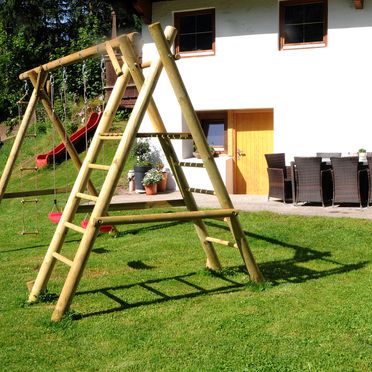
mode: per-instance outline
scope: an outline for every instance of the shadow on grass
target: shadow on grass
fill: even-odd
[[[190,279],[199,273],[194,272],[188,274],[158,279],[154,279],[143,282],[112,287],[108,287],[76,293],[76,296],[102,294],[114,301],[118,306],[108,309],[102,310],[80,315],[77,319],[107,314],[134,308],[162,303],[165,302],[197,297],[209,294],[229,293],[238,291],[245,287],[245,284],[240,283],[230,279],[221,274],[210,274],[213,276],[223,281],[223,285],[210,289],[204,288],[194,283],[192,283]],[[156,297],[151,299],[132,302],[123,300],[116,292],[136,288],[148,291],[150,295]],[[155,287],[157,285],[168,284],[172,281],[176,281],[177,283],[185,286],[183,292],[187,289],[189,293],[183,293],[177,294],[169,295]],[[168,287],[169,291],[172,288]]]
[[[291,244],[269,237],[249,232],[244,229],[244,233],[247,237],[265,241],[271,244],[294,250],[294,255],[291,259],[281,260],[277,260],[270,262],[259,263],[260,269],[265,279],[274,285],[278,285],[284,282],[299,283],[332,275],[340,274],[364,268],[370,261],[364,261],[353,264],[345,264],[332,260],[332,252],[320,252],[313,249]],[[322,270],[314,270],[308,267],[305,267],[306,263],[319,260],[328,265],[334,267]],[[228,227],[211,222],[206,222],[207,225],[221,228],[228,231]]]
[[[49,245],[50,242],[48,240],[47,244],[43,244],[27,246],[17,248],[13,249],[4,250],[0,250],[0,254],[7,253],[15,252],[20,251],[32,249],[39,248],[43,248],[48,249]],[[72,240],[66,240],[65,243],[81,242],[80,241],[79,239],[74,239]]]
[[[161,223],[154,225],[148,225],[140,227],[130,228],[132,229],[128,228],[127,230],[118,232],[116,236],[117,238],[124,237],[128,235],[136,235],[140,233],[144,233],[163,229],[175,226],[182,224],[188,223],[189,222],[181,221],[173,221],[175,222],[165,223]]]

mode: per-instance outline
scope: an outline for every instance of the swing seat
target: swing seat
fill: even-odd
[[[59,211],[55,212],[50,212],[48,215],[49,220],[53,223],[58,223],[60,221],[62,214],[62,212],[58,212]]]
[[[111,232],[111,231],[113,227],[112,225],[101,225],[100,228],[100,232],[107,233]],[[81,221],[81,227],[86,228],[88,224],[89,220],[87,219],[85,219]]]

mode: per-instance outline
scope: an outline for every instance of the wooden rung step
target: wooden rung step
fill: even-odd
[[[212,190],[203,189],[197,188],[189,188],[188,191],[194,193],[206,194],[211,195],[215,195],[215,192]]]
[[[210,237],[206,237],[205,241],[218,244],[235,248],[238,248],[238,245],[235,243],[229,241],[223,240],[216,238]]]
[[[23,231],[19,234],[24,235],[38,235],[39,233],[39,231],[37,230],[33,231]]]
[[[79,192],[77,194],[76,192],[76,197],[79,198],[95,202],[97,201],[98,197],[93,195],[83,193]]]
[[[73,265],[73,261],[67,258],[56,252],[54,252],[53,255],[53,257],[62,262],[71,267]]]
[[[21,166],[20,171],[37,171],[38,169],[38,167],[22,167]]]
[[[175,221],[187,221],[195,219],[213,218],[220,218],[236,216],[238,213],[238,211],[234,209],[218,209],[220,210],[193,211],[169,213],[147,214],[143,215],[119,216],[105,216],[99,217],[94,219],[94,225],[97,226],[109,224],[115,225],[118,224],[125,224],[148,223],[156,222]]]
[[[101,170],[108,171],[110,170],[110,166],[109,165],[97,164],[91,163],[87,166],[91,169]]]
[[[75,231],[80,233],[83,234],[85,233],[85,229],[79,226],[66,221],[64,225],[68,228]]]
[[[36,138],[37,136],[37,134],[35,133],[33,134],[27,134],[23,137],[28,138]]]
[[[39,199],[22,199],[21,202],[22,204],[27,203],[38,203],[39,201]]]
[[[177,163],[178,166],[185,167],[191,167],[204,168],[204,163],[187,162],[181,162]]]
[[[101,133],[99,136],[100,139],[103,140],[115,140],[117,141],[122,139],[123,133],[120,133],[111,132],[107,133]]]
[[[192,139],[192,137],[191,133],[185,132],[171,132],[159,133],[152,132],[148,133],[137,133],[136,137],[139,138],[156,137],[172,139]]]

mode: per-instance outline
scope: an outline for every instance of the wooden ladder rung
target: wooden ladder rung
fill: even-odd
[[[172,139],[192,139],[192,137],[191,133],[185,132],[164,132],[158,133],[154,132],[150,132],[148,133],[137,133],[136,137],[139,138],[156,137]]]
[[[238,248],[238,245],[236,243],[211,237],[206,237],[205,240],[209,242],[218,244],[235,248]]]
[[[19,234],[24,235],[38,235],[39,233],[39,231],[37,230],[33,231],[23,231]]]
[[[85,229],[79,226],[66,221],[64,224],[65,226],[66,227],[70,229],[80,233],[83,234],[85,233]]]
[[[178,166],[185,167],[191,167],[204,168],[204,163],[187,162],[181,162],[177,163]]]
[[[22,199],[21,202],[22,204],[27,203],[38,203],[39,201],[39,199]]]
[[[175,221],[187,221],[195,219],[214,218],[218,218],[231,217],[237,215],[238,211],[234,209],[221,209],[217,210],[195,211],[168,213],[148,214],[142,215],[118,216],[105,216],[99,217],[94,219],[94,225],[97,226],[109,224],[115,225],[116,224],[125,224],[148,223],[156,222]]]
[[[20,171],[37,171],[38,169],[38,167],[22,167],[21,166]]]
[[[98,197],[96,196],[84,193],[78,192],[77,194],[76,192],[76,197],[79,198],[95,202],[97,201]]]
[[[189,188],[188,191],[194,193],[207,194],[211,195],[215,195],[215,192],[212,190],[203,189],[197,188]]]
[[[54,252],[53,255],[53,257],[71,267],[72,267],[73,263],[73,261],[60,254],[56,252]]]
[[[110,166],[109,165],[97,164],[91,163],[87,166],[91,169],[101,170],[108,171],[110,170]]]
[[[117,141],[122,139],[123,133],[116,133],[112,132],[114,133],[101,133],[99,136],[100,139],[103,140],[115,140]]]

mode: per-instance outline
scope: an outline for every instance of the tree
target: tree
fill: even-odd
[[[94,0],[75,0],[71,1],[59,0],[0,0],[0,72],[2,79],[0,79],[0,120],[4,120],[10,117],[15,116],[17,112],[16,103],[21,94],[22,83],[17,76],[22,72],[56,58],[84,48],[101,41],[106,36],[110,34],[111,26],[111,8],[109,2]],[[72,71],[72,80],[77,83],[71,88],[81,94],[81,79],[77,76],[81,73],[76,69]],[[96,72],[90,76],[96,80],[97,70],[97,61],[95,65]]]

